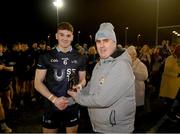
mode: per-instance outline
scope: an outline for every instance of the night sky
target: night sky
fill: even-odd
[[[128,32],[128,42],[132,43],[137,41],[137,35],[140,34],[143,41],[153,44],[155,40],[156,16],[156,10],[157,0],[64,0],[64,7],[59,10],[59,21],[68,21],[74,25],[75,31],[75,37],[74,42],[77,43],[77,34],[80,30],[80,43],[85,43],[89,41],[89,35],[92,35],[94,39],[94,35],[98,29],[100,23],[105,22],[111,22],[114,26],[117,37],[118,43],[124,44],[124,39],[125,27],[129,27]],[[51,38],[54,38],[54,34],[56,31],[56,8],[53,4],[53,0],[0,0],[0,39],[8,43],[16,41],[28,41],[36,40],[47,39],[48,34],[51,34]],[[179,10],[180,4],[180,0],[159,0],[159,26],[180,25],[180,14]]]

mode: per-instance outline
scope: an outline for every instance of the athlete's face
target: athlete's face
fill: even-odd
[[[60,45],[60,47],[65,48],[69,48],[71,45],[72,40],[73,42],[73,33],[71,31],[65,30],[58,30],[58,32],[56,34],[56,38],[58,41],[58,45]]]
[[[96,42],[97,50],[99,54],[102,59],[106,59],[106,58],[110,57],[115,50],[116,49],[116,45],[115,42],[109,39],[100,39],[96,40]]]

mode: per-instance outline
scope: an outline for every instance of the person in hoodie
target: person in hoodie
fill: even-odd
[[[107,133],[129,133],[133,132],[134,128],[135,112],[136,108],[135,97],[135,77],[132,70],[131,63],[132,65],[130,56],[127,51],[121,48],[117,47],[117,42],[115,33],[114,28],[112,24],[108,22],[100,24],[100,27],[95,36],[95,40],[97,48],[98,53],[100,57],[100,61],[96,64],[93,71],[92,76],[86,87],[81,90],[77,90],[77,92],[70,90],[68,92],[69,95],[73,97],[75,101],[81,105],[88,107],[88,111],[89,113],[90,119],[94,132]]]

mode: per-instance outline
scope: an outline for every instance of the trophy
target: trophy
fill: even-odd
[[[69,77],[69,90],[71,90],[77,92],[77,91],[74,87],[73,89],[73,85],[77,85],[78,83],[78,78],[76,73],[75,72],[71,72],[70,76]]]

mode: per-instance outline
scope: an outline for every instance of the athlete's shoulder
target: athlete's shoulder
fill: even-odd
[[[72,48],[71,53],[79,54],[78,53],[78,51],[74,48]]]
[[[52,48],[52,49],[47,51],[45,54],[47,56],[49,56],[57,54],[57,52],[56,48]]]
[[[56,54],[55,50],[51,49],[52,50],[49,50],[41,54],[40,54],[39,58],[40,56],[40,59],[49,59],[55,56]]]

